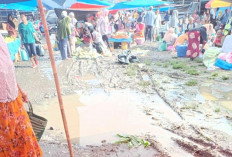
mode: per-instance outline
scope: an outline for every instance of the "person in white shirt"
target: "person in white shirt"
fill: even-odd
[[[155,13],[155,19],[154,32],[154,40],[156,40],[156,38],[159,34],[159,30],[161,27],[161,17],[159,13],[159,12],[158,8]]]

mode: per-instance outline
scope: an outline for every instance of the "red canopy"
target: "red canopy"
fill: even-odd
[[[87,10],[100,10],[108,7],[109,6],[96,5],[92,4],[80,3],[76,3],[72,5],[71,8],[72,9]]]
[[[211,4],[213,1],[214,0],[210,0],[209,2],[205,4],[205,8],[211,8]]]

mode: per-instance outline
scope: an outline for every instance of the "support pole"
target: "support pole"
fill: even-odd
[[[69,133],[66,117],[64,110],[63,101],[62,99],[60,87],[58,78],[57,71],[53,54],[53,50],[51,42],[49,36],[48,28],[47,23],[45,17],[44,9],[41,0],[37,0],[38,6],[42,20],[42,21],[44,28],[45,35],[48,48],[50,59],[52,67],[55,83],[58,97],[61,113],[63,121],[63,123],[65,131],[68,144],[69,147],[70,157],[74,157],[73,153],[72,146]]]

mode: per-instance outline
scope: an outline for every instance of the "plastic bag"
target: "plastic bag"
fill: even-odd
[[[167,43],[165,41],[161,41],[160,43],[159,41],[159,45],[158,50],[161,51],[166,51],[167,49]]]
[[[20,54],[21,52],[21,57],[22,61],[28,61],[29,60],[29,56],[28,53],[25,48],[21,48]]]
[[[43,47],[42,48],[41,44],[37,44],[39,45],[36,45],[36,53],[37,55],[42,57],[42,55],[43,57],[45,53]]]

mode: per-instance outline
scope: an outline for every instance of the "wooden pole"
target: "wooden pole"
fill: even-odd
[[[62,99],[60,87],[58,78],[57,71],[53,54],[53,50],[51,42],[49,36],[48,28],[45,16],[43,5],[41,0],[37,0],[38,6],[42,20],[42,21],[44,28],[45,35],[48,48],[50,59],[52,67],[55,83],[58,97],[61,113],[62,115],[63,123],[65,131],[68,144],[69,147],[70,157],[73,157],[73,153],[72,146],[69,133],[66,117],[64,110],[63,101]]]

